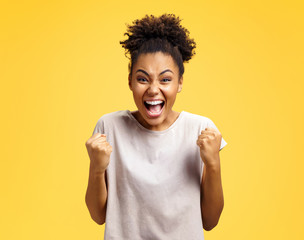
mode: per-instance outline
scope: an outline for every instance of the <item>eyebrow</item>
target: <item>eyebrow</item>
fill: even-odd
[[[147,75],[148,76],[150,75],[145,71],[141,69],[139,69],[135,72],[141,72]],[[161,75],[165,73],[165,72],[169,72],[174,73],[169,69],[167,69],[163,71],[158,75]]]

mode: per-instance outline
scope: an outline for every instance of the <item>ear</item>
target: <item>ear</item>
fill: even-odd
[[[131,74],[129,74],[128,77],[128,82],[129,88],[132,92],[131,76]]]
[[[181,92],[183,83],[183,76],[182,76],[179,81],[178,92],[178,93]]]

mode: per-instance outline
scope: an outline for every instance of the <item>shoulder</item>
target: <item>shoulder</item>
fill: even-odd
[[[204,129],[212,124],[209,124],[212,122],[208,117],[192,113],[184,111],[182,113],[182,118],[180,122],[182,128],[186,129],[186,131],[193,132],[193,131],[198,134]]]
[[[213,129],[219,130],[218,128],[211,118],[204,116],[187,112],[183,111],[184,115],[184,121],[186,125],[190,125],[197,126],[202,130],[208,127],[215,128]]]
[[[96,124],[94,132],[95,132],[98,130],[102,132],[106,131],[105,130],[110,128],[110,129],[114,128],[115,124],[116,126],[123,125],[120,123],[127,121],[128,118],[129,120],[129,115],[128,110],[119,110],[121,111],[110,112],[112,113],[107,113],[101,116],[98,120]]]
[[[200,126],[200,130],[204,130],[207,127],[213,128],[219,131],[219,130],[215,123],[208,117],[195,114],[187,112],[184,112],[185,118],[188,123],[194,125]]]
[[[195,114],[187,112],[184,111],[185,121],[184,120],[185,124],[187,122],[186,126],[191,129],[192,128],[199,128],[199,133],[207,127],[210,127],[219,131],[220,132],[218,128],[213,121],[209,118],[208,117]],[[222,137],[221,143],[220,150],[225,146],[227,145],[227,143]]]
[[[202,124],[204,125],[209,123],[212,122],[208,117],[192,113],[184,111],[183,112],[184,118],[187,122],[191,123]]]
[[[121,111],[110,112],[112,113],[107,113],[103,115],[98,119],[97,123],[101,123],[100,124],[104,122],[108,122],[109,123],[114,121],[118,121],[122,119],[123,118],[128,117],[128,111],[126,110],[119,110]]]

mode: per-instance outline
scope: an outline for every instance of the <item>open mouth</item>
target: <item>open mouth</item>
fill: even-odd
[[[147,112],[150,117],[157,117],[161,115],[165,102],[161,100],[157,100],[155,101],[144,101],[144,106],[145,104],[146,110]]]

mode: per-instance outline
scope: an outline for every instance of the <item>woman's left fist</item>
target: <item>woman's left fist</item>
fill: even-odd
[[[197,143],[197,144],[200,148],[200,155],[205,165],[209,166],[217,164],[219,164],[219,153],[221,142],[222,137],[220,132],[218,130],[211,128],[205,128],[205,130],[201,131],[201,133],[198,138]]]

